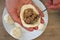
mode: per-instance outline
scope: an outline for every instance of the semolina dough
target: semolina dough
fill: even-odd
[[[22,33],[20,29],[20,27],[16,27],[12,29],[10,33],[14,38],[19,39],[21,37]]]
[[[23,19],[23,13],[25,9],[32,8],[38,15],[39,13],[33,5],[29,4],[25,5],[24,4],[21,8],[20,16],[22,24],[26,27],[29,28],[30,27],[34,27],[38,26],[40,22],[40,17],[38,20],[35,24],[26,24]]]
[[[14,22],[10,16],[11,15],[7,14],[4,16],[4,21],[5,19],[6,23],[10,24],[14,24]]]

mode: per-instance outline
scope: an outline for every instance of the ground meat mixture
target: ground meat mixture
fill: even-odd
[[[24,10],[23,19],[25,22],[25,23],[29,24],[33,24],[38,21],[39,17],[38,13],[37,15],[36,12],[31,8],[27,8],[29,9]]]

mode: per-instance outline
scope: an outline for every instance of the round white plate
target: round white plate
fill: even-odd
[[[47,9],[44,13],[43,11],[44,15],[44,22],[45,20],[44,27],[42,29],[38,30],[34,30],[33,32],[25,31],[24,28],[21,28],[22,33],[22,37],[18,39],[21,40],[31,40],[36,38],[41,35],[44,31],[48,23],[48,18]],[[3,24],[7,32],[12,36],[10,33],[11,31],[15,26],[16,25],[11,25],[7,24],[3,18],[4,18],[5,15],[8,14],[7,9],[5,7],[4,9],[2,18],[3,20]],[[43,5],[41,1],[40,0],[40,4],[37,4],[41,6],[40,7],[42,11],[46,9],[44,5]],[[38,1],[37,0],[37,2],[38,2]]]

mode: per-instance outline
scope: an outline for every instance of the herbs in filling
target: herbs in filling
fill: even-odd
[[[23,17],[24,22],[28,24],[33,24],[37,22],[39,18],[39,15],[31,8],[27,8],[29,9],[24,10]]]

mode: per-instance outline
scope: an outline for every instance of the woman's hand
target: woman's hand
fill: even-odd
[[[60,0],[47,0],[45,3],[48,9],[59,9],[60,7]]]
[[[20,7],[21,7],[23,2],[21,1],[23,0],[6,0],[6,7],[8,11],[8,12],[12,18],[15,22],[20,23],[20,13],[19,15],[20,11]]]
[[[20,10],[21,6],[25,4],[29,4],[32,0],[6,0],[6,7],[8,11],[8,12],[14,21],[20,24],[21,23],[20,20],[21,22],[20,17]]]
[[[29,29],[23,26],[21,22],[20,16],[20,12],[22,5],[28,4],[32,4],[39,12],[42,18],[43,17],[45,16],[41,13],[41,10],[31,1],[33,0],[6,0],[6,7],[8,11],[8,12],[13,20],[18,23],[26,29],[30,31],[33,31],[33,28],[30,28]],[[37,27],[34,28],[36,30],[39,28]]]

